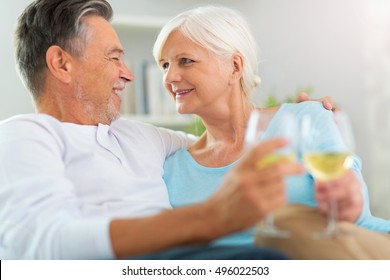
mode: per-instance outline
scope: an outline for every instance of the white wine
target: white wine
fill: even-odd
[[[261,160],[257,162],[256,167],[257,169],[261,169],[270,165],[276,162],[281,161],[285,161],[294,162],[295,160],[295,153],[291,152],[292,153],[287,153],[283,154],[277,153],[270,154],[265,157]]]
[[[343,174],[347,170],[352,167],[353,159],[351,153],[332,153],[314,152],[312,153],[308,153],[304,155],[304,162],[306,167],[313,177],[319,180],[331,180],[336,178]]]

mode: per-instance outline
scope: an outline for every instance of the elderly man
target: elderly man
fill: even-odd
[[[162,176],[162,167],[164,159],[176,150],[191,143],[191,138],[185,134],[119,118],[121,95],[126,83],[133,81],[133,75],[123,62],[123,49],[115,31],[109,22],[112,16],[111,6],[104,0],[87,1],[65,0],[37,0],[30,4],[19,18],[16,33],[16,55],[19,71],[36,104],[37,113],[18,116],[2,121],[0,125],[0,238],[0,258],[53,259],[104,259],[130,257],[199,259],[259,259],[279,259],[285,256],[275,251],[253,247],[211,248],[204,244],[219,237],[248,228],[285,202],[283,177],[302,172],[302,167],[293,163],[281,162],[261,171],[256,170],[255,163],[267,154],[285,145],[285,141],[278,139],[256,147],[229,174],[217,193],[205,202],[187,207],[171,210]]]

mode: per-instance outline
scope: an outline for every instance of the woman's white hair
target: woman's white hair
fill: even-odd
[[[153,55],[158,64],[160,60],[163,47],[168,37],[173,31],[178,30],[186,37],[200,46],[214,53],[224,59],[229,59],[234,53],[238,52],[243,56],[244,60],[243,74],[241,80],[241,87],[246,97],[248,97],[255,87],[260,84],[260,79],[257,68],[258,64],[258,49],[247,23],[239,13],[229,8],[223,7],[205,6],[183,12],[172,19],[162,28],[155,42],[153,49]]]

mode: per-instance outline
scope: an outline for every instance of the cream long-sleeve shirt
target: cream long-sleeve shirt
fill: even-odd
[[[0,259],[107,259],[114,258],[109,235],[109,223],[113,218],[128,217],[141,217],[154,214],[170,207],[166,188],[162,178],[164,160],[170,154],[193,141],[188,135],[121,118],[109,125],[88,126],[61,122],[50,116],[42,114],[30,114],[13,117],[0,123]]]

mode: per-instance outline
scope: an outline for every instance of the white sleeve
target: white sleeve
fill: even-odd
[[[158,152],[161,153],[162,157],[165,158],[179,149],[187,147],[193,143],[197,138],[196,136],[179,131],[175,131],[170,129],[159,127],[154,126],[150,124],[136,121],[130,121],[125,119],[121,119],[121,120],[114,123],[115,128],[120,130],[125,133],[129,133],[128,131],[131,127],[131,130],[136,130],[138,135],[137,140],[144,139],[144,141],[148,141],[152,146],[152,143],[158,147]]]
[[[25,120],[16,120],[9,122],[3,122],[0,127],[0,259],[3,255],[18,259],[106,259],[113,258],[109,233],[109,226],[110,220],[106,218],[83,218],[80,214],[81,203],[75,193],[73,185],[66,177],[63,159],[66,148],[54,131],[37,122]]]
[[[198,138],[193,135],[184,133],[185,132],[178,131],[174,131],[169,129],[163,128],[157,128],[157,130],[162,141],[164,148],[166,157],[177,151],[177,150],[190,145]]]

